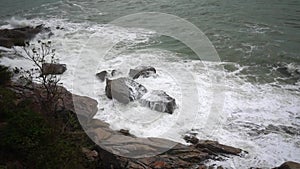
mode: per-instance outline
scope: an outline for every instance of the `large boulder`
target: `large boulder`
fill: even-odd
[[[293,161],[289,161],[285,162],[281,165],[279,167],[273,168],[276,169],[300,169],[300,163],[292,162]]]
[[[53,75],[62,74],[67,70],[66,65],[67,64],[61,64],[47,63],[43,63],[42,66],[42,73],[43,75],[47,75],[51,74]]]
[[[35,37],[35,35],[41,32],[45,31],[49,31],[49,28],[45,28],[43,25],[39,25],[35,27],[28,27],[30,26],[20,28],[8,29],[4,29],[0,30],[0,46],[10,48],[14,46],[25,46],[25,42]]]
[[[130,69],[129,76],[134,79],[136,79],[140,77],[140,76],[146,78],[150,76],[151,74],[155,74],[156,73],[156,69],[154,67],[148,66],[140,66],[133,69]]]
[[[112,99],[116,99],[118,101],[122,103],[127,104],[131,101],[137,100],[141,98],[147,91],[147,89],[142,85],[128,78],[123,77],[121,78],[120,78],[112,80],[106,79],[106,83],[105,92],[108,98]]]
[[[173,113],[176,107],[176,103],[175,99],[170,96],[165,92],[161,90],[153,90],[153,91],[146,93],[140,100],[141,105],[160,112],[165,112],[171,114]]]

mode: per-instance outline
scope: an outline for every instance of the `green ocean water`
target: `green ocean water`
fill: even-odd
[[[169,1],[165,0],[154,0],[150,1],[146,0],[121,0],[123,1],[113,0],[109,1],[103,0],[82,1],[78,0],[64,0],[60,1],[54,0],[1,0],[0,13],[0,24],[6,24],[6,20],[12,17],[25,19],[44,18],[58,18],[80,23],[88,21],[103,24],[110,22],[117,18],[131,14],[142,12],[160,12],[175,15],[187,20],[195,25],[206,34],[216,48],[222,61],[238,63],[240,66],[248,66],[248,68],[239,73],[249,76],[248,80],[258,82],[272,82],[276,79],[283,83],[294,84],[299,81],[300,71],[299,67],[300,61],[300,0],[288,0],[284,1],[276,0],[191,0],[184,1],[178,0]],[[171,38],[165,37],[157,37],[160,43],[153,46],[184,54],[191,59],[198,58],[190,49],[180,42]],[[230,66],[224,67],[229,71],[233,71],[237,68]]]

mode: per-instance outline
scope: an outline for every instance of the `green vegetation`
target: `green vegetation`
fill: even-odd
[[[92,148],[94,145],[86,135],[80,127],[79,123],[75,115],[68,112],[56,112],[50,117],[41,111],[41,112],[34,111],[34,107],[33,100],[23,99],[10,89],[7,84],[10,80],[11,74],[6,67],[1,66],[0,79],[1,79],[0,90],[0,162],[0,168],[19,168],[16,166],[20,165],[26,168],[34,169],[73,168],[96,168],[97,161],[89,161],[83,152],[82,154],[82,147]]]

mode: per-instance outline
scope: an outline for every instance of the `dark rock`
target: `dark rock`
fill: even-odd
[[[112,80],[110,80],[106,78],[106,85],[105,90],[106,96],[110,99],[112,99],[111,88],[111,86]]]
[[[277,71],[284,75],[285,76],[289,77],[293,75],[289,72],[289,71],[287,67],[281,67],[277,68]]]
[[[56,26],[56,29],[59,30],[63,30],[65,28],[58,26]]]
[[[171,114],[173,113],[176,107],[176,103],[174,98],[171,97],[165,92],[161,90],[153,90],[153,91],[146,93],[140,100],[140,104],[141,102],[142,106],[148,107],[153,110],[155,110],[161,112],[165,112]]]
[[[199,143],[199,139],[194,136],[185,135],[184,138],[184,140],[188,143],[195,144]]]
[[[127,136],[136,137],[130,133],[129,130],[121,129],[120,128],[119,132],[126,136]]]
[[[106,79],[106,85],[105,90],[107,97],[111,99],[113,98],[122,103],[127,104],[131,101],[133,101],[141,98],[147,91],[147,89],[142,85],[128,78],[120,78],[112,80]]]
[[[50,31],[47,27],[46,29],[43,25],[39,25],[35,27],[28,27],[30,26],[20,28],[10,29],[4,29],[0,30],[0,46],[4,46],[5,47],[10,48],[14,46],[25,46],[25,42],[35,37],[35,35],[44,31]]]
[[[121,72],[117,70],[105,70],[103,71],[102,71],[96,74],[97,77],[99,77],[97,78],[101,80],[101,82],[105,81],[106,78],[109,78],[114,77],[118,75],[122,75],[122,72]]]
[[[20,72],[20,68],[16,67],[13,69],[14,74],[19,74]]]
[[[118,70],[113,69],[115,70],[112,70],[110,74],[111,74],[112,77],[124,74],[120,71]]]
[[[85,96],[81,96],[77,95],[71,93],[63,87],[59,86],[58,85],[56,90],[59,95],[59,97],[56,101],[52,101],[55,103],[55,107],[56,107],[55,111],[62,113],[63,112],[69,113],[70,112],[78,117],[78,120],[82,123],[86,124],[86,123],[91,121],[94,123],[90,123],[94,125],[99,125],[99,123],[95,122],[92,121],[93,116],[94,117],[98,110],[97,106],[98,102],[95,100]],[[15,83],[11,83],[11,89],[17,93],[21,93],[17,95],[19,95],[20,99],[32,99],[35,107],[31,107],[34,111],[39,112],[44,109],[42,104],[40,100],[43,99],[40,97],[47,97],[41,93],[46,93],[44,88],[43,85],[33,83],[32,88],[30,87],[24,86],[23,84]],[[105,125],[104,121],[102,125]]]
[[[284,163],[278,167],[274,168],[275,169],[300,169],[300,163],[292,162],[293,161],[289,161]]]
[[[8,48],[12,48],[10,47],[14,46],[15,42],[14,44],[15,39],[5,38],[0,37],[0,46],[1,46]],[[25,45],[20,45],[22,46],[26,45],[24,44]]]
[[[63,74],[67,69],[65,64],[61,64],[47,63],[43,63],[42,66],[42,73],[43,75],[47,75],[52,74],[52,75]]]
[[[107,76],[108,72],[106,71],[102,71],[96,74],[96,76],[103,82]]]
[[[129,130],[122,129],[121,128],[119,132],[125,135],[130,135]]]
[[[136,79],[140,77],[141,76],[145,78],[149,77],[151,74],[155,74],[156,73],[156,69],[154,67],[148,66],[140,66],[133,69],[130,69],[129,76],[130,77],[134,79]]]
[[[205,141],[200,141],[199,143],[195,145],[198,149],[207,149],[214,153],[221,154],[227,154],[238,155],[243,151],[240,149],[229,146],[220,144],[217,142],[216,141],[204,140]]]

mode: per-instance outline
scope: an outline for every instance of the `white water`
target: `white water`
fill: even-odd
[[[163,137],[184,143],[182,136],[186,133],[192,131],[197,132],[200,139],[212,139],[224,144],[235,146],[249,152],[245,157],[235,157],[219,163],[232,168],[248,168],[252,166],[269,168],[277,166],[286,161],[290,160],[300,162],[300,136],[288,134],[283,132],[275,132],[268,134],[257,134],[255,129],[264,129],[268,124],[290,126],[300,130],[300,99],[299,84],[281,86],[277,87],[271,84],[251,84],[235,74],[245,68],[233,63],[201,63],[200,61],[180,60],[179,54],[159,49],[127,50],[138,44],[152,43],[150,37],[156,37],[154,32],[143,30],[126,29],[118,27],[101,25],[90,23],[69,23],[63,20],[54,19],[45,21],[36,19],[27,21],[13,21],[13,26],[19,24],[34,25],[43,23],[50,27],[54,34],[50,39],[57,51],[57,56],[61,63],[67,64],[67,71],[62,75],[61,80],[66,88],[76,94],[85,95],[97,100],[99,110],[96,117],[110,123],[112,129],[129,129],[131,133],[141,137]],[[158,71],[158,77],[137,80],[148,89],[162,89],[177,100],[178,108],[173,115],[156,112],[140,106],[135,102],[125,106],[115,101],[107,99],[104,93],[104,84],[96,79],[95,74],[103,70],[117,69],[127,75],[129,68],[144,64],[156,67]],[[221,122],[211,134],[202,131],[207,127],[212,127],[206,125],[213,100],[213,94],[215,90],[225,91],[225,98]],[[113,49],[105,56],[98,56],[101,51],[101,44],[95,43],[90,43],[86,46],[90,36],[95,33],[105,38],[100,40],[123,41],[117,47]],[[13,58],[2,57],[0,63],[13,67],[17,66],[29,69],[32,65],[21,58]],[[183,93],[188,93],[190,88],[182,88],[195,84],[197,88],[195,92],[199,98],[195,100],[183,100]],[[216,68],[221,64],[234,64],[238,69],[234,72],[223,72]],[[224,83],[217,86],[212,83],[215,76],[225,75]],[[185,78],[186,85],[182,85],[179,76],[183,73],[180,71],[186,71],[186,75],[190,75],[196,80]],[[96,69],[91,71],[89,63],[94,60],[98,61]],[[183,101],[190,103],[190,109],[183,108]],[[62,26],[64,30],[55,30],[56,25]],[[75,75],[80,77],[81,81],[73,81]],[[81,63],[82,67],[77,67],[79,61],[87,61],[87,63]],[[197,111],[186,113],[185,110],[192,111],[195,107]]]

